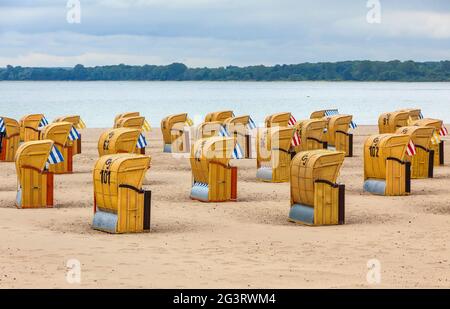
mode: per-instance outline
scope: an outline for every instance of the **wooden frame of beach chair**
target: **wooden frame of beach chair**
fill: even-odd
[[[216,202],[235,201],[237,198],[237,168],[230,166],[230,161],[236,143],[236,139],[232,137],[223,137],[218,136],[197,140],[191,150],[191,156],[190,161],[192,172],[193,183],[190,194],[190,198],[204,202]]]
[[[130,128],[118,128],[107,130],[101,134],[98,143],[98,150],[99,156],[109,155],[113,154],[126,153],[132,154],[133,153],[139,153],[136,147],[139,137],[141,133],[141,130]]]
[[[54,174],[46,169],[46,163],[52,149],[54,142],[50,140],[35,141],[25,142],[19,146],[16,156],[15,161],[18,183],[18,188],[16,202],[16,208],[32,208],[53,207]]]
[[[442,139],[439,143],[440,144],[434,143],[432,143],[431,148],[434,152],[434,165],[436,166],[440,166],[445,164],[445,143]],[[440,131],[443,125],[443,121],[441,120],[429,118],[423,118],[425,119],[420,119],[413,122],[412,125],[415,126],[427,126],[435,128],[437,135]]]
[[[186,130],[186,122],[188,118],[188,113],[182,113],[180,114],[170,115],[162,119],[161,124],[161,129],[163,137],[164,146],[163,147],[163,152],[172,153],[183,153],[190,152],[190,141],[189,130]]]
[[[349,128],[352,121],[353,116],[351,115],[338,114],[333,116],[328,117],[328,129],[325,135],[325,139],[328,143],[328,147],[334,147],[338,151],[342,151],[346,153],[346,157],[353,157],[353,134],[349,133]]]
[[[19,146],[20,140],[20,126],[18,122],[14,119],[6,117],[0,117],[3,121],[5,128],[5,132],[0,134],[0,161],[9,162],[14,162],[16,153]]]
[[[252,138],[250,129],[248,127],[250,119],[250,115],[243,115],[241,116],[233,117],[226,120],[224,124],[226,128],[228,133],[236,139],[241,148],[243,152],[244,158],[252,158],[252,142],[251,138]]]
[[[289,112],[280,112],[282,113],[277,113],[270,115],[266,116],[264,123],[266,128],[275,127],[287,127],[289,121],[291,117],[291,113]]]
[[[394,196],[402,196],[411,194],[411,163],[406,160],[406,150],[410,140],[410,135],[388,134],[382,134],[380,135],[373,135],[367,138],[364,147],[364,191],[379,195]]]
[[[399,128],[404,127],[409,125],[409,111],[397,111],[395,112],[390,112],[384,113],[380,115],[378,120],[379,134],[394,134]]]
[[[411,178],[416,179],[433,178],[434,168],[434,150],[431,149],[431,139],[435,131],[434,127],[416,126],[409,126],[407,127],[399,128],[396,134],[402,134],[410,136],[411,139],[415,146],[416,150],[416,154],[413,156],[406,155],[406,160],[411,162]]]
[[[298,153],[292,160],[290,168],[290,180],[291,206],[289,214],[289,221],[302,224],[311,225],[336,225],[345,223],[345,185],[336,183],[339,172],[345,157],[345,153],[341,152],[325,150],[312,150]]]
[[[100,157],[96,163],[93,172],[94,194],[94,215],[92,228],[110,233],[136,233],[150,231],[151,191],[143,190],[142,186],[146,173],[150,166],[151,157],[147,156],[134,154],[114,154]]]
[[[259,180],[267,182],[289,182],[289,168],[291,160],[291,155],[290,150],[292,138],[296,128],[290,127],[273,127],[271,128],[258,128],[256,144],[257,152],[257,172],[256,176]]]
[[[57,174],[65,174],[73,172],[73,155],[72,144],[70,143],[69,136],[71,130],[73,126],[73,124],[69,122],[58,122],[47,125],[42,132],[42,140],[52,140],[56,146],[63,156],[64,161],[56,164],[51,165],[49,168],[50,172]]]
[[[308,119],[299,121],[294,125],[301,139],[300,145],[294,147],[295,153],[298,153],[302,151],[306,151],[323,149],[327,149],[328,144],[325,140],[325,129],[327,128],[328,122],[323,119]]]
[[[83,125],[81,123],[81,117],[78,115],[70,115],[68,116],[62,116],[57,118],[52,122],[68,122],[72,123],[75,128],[78,129],[83,129]],[[81,154],[82,152],[82,140],[81,133],[79,139],[72,141],[68,142],[72,144],[73,151],[73,155]]]
[[[234,112],[230,110],[225,110],[227,111],[220,111],[208,113],[205,117],[204,123],[205,122],[219,122],[223,124],[227,119],[234,117]]]
[[[124,112],[126,113],[122,113],[115,116],[113,128],[118,128],[119,123],[122,118],[134,117],[138,117],[140,116],[140,112]]]
[[[39,125],[44,116],[43,114],[30,114],[23,117],[19,120],[20,130],[20,140],[24,142],[32,141],[36,141],[40,139],[41,133],[39,129]]]

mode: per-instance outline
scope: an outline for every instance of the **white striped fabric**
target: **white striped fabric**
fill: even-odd
[[[291,145],[294,147],[295,147],[301,144],[301,138],[297,130],[295,130],[294,134],[291,141]],[[296,122],[297,122],[294,116],[292,114],[288,122],[288,125],[292,127],[295,126]]]
[[[422,112],[420,111],[419,115],[419,119],[423,119],[424,117]]]
[[[331,110],[326,110],[325,112],[325,116],[329,117],[330,116],[338,115],[339,113],[338,109],[329,109]],[[357,124],[353,121],[352,120],[350,124],[349,125],[349,126],[351,129],[355,129],[357,128]]]
[[[290,126],[294,126],[296,123],[297,122],[294,116],[292,114],[288,122],[289,127]]]
[[[256,124],[255,123],[251,117],[249,117],[248,129],[249,128],[251,130],[256,128]]]
[[[49,123],[45,116],[44,116],[41,120],[39,124],[39,128],[41,128],[47,126]]]
[[[224,126],[221,126],[219,130],[219,136],[226,137],[230,137],[230,135],[227,130]]]
[[[232,156],[233,159],[240,159],[244,158],[242,149],[238,143],[236,143],[236,145],[233,151]],[[230,137],[230,135],[224,126],[221,126],[219,130],[219,136],[226,137]]]
[[[148,144],[144,135],[141,133],[138,140],[137,144],[137,148],[141,149],[146,147]]]
[[[207,189],[208,186],[209,185],[201,182],[196,182],[195,181],[194,186],[202,187],[206,187]]]
[[[447,136],[448,136],[448,131],[447,129],[443,124],[440,130],[440,134],[439,132],[440,136],[444,137]]]
[[[54,146],[52,146],[52,149],[47,160],[47,163],[52,164],[56,164],[60,163],[64,161],[64,158],[60,151]]]
[[[233,151],[232,157],[234,158],[232,159],[241,159],[245,156],[243,156],[243,152],[239,144],[240,143],[236,143],[236,145]]]
[[[418,153],[417,152],[415,145],[411,139],[408,145],[406,151],[409,156],[414,156]]]
[[[80,137],[80,135],[78,131],[77,131],[75,127],[72,127],[72,128],[69,134],[69,140],[74,141],[74,140],[78,140]]]
[[[3,118],[0,118],[0,133],[5,133],[6,129]]]

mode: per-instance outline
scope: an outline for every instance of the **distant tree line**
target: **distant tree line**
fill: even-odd
[[[181,62],[163,66],[154,65],[132,66],[123,64],[107,66],[85,67],[79,64],[72,68],[48,68],[9,66],[0,69],[0,80],[61,81],[95,81],[99,80],[110,81],[125,80],[148,81],[411,81],[450,81],[450,61],[429,62],[400,61],[396,60],[387,62],[375,61],[347,61],[332,63],[304,63],[300,64],[267,66],[262,65],[242,67],[232,66],[213,68],[189,68]]]

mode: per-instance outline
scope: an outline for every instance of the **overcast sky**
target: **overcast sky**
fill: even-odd
[[[373,60],[450,60],[450,0],[381,0],[381,23],[369,23],[366,18],[369,11],[367,0],[317,0],[313,1],[293,0],[81,0],[81,23],[67,23],[67,0],[0,0],[0,66],[12,65],[33,66],[72,66],[79,63],[89,66],[125,63],[130,64],[168,64],[174,62],[182,62],[192,67],[207,66],[274,64],[368,59]]]

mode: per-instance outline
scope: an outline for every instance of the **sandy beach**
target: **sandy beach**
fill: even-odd
[[[363,288],[370,287],[393,288],[450,288],[450,169],[448,165],[435,169],[435,179],[413,180],[411,197],[381,197],[363,193],[363,168],[362,145],[367,136],[377,132],[377,127],[361,126],[355,132],[355,157],[346,159],[339,181],[346,184],[346,226],[308,227],[293,224],[287,221],[289,209],[289,183],[273,184],[260,182],[255,179],[256,163],[255,159],[232,161],[238,168],[238,202],[204,204],[189,199],[191,175],[189,161],[162,153],[161,132],[156,128],[150,134],[148,152],[152,157],[152,166],[146,175],[145,187],[152,190],[152,226],[151,233],[119,235],[112,235],[93,230],[90,226],[93,215],[93,190],[91,170],[97,158],[97,141],[102,129],[87,129],[83,131],[83,153],[74,158],[74,174],[55,176],[55,209],[20,210],[15,208],[16,176],[14,163],[0,163],[0,288],[330,288]],[[66,279],[68,259],[78,259],[81,263],[81,284],[69,284]],[[367,261],[377,258],[381,264],[381,284],[375,285],[367,283]],[[450,143],[446,151],[446,161],[450,162]]]

